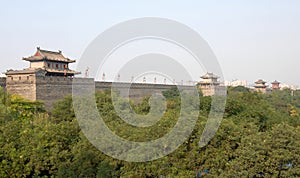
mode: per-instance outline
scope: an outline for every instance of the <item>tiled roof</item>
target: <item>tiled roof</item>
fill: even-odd
[[[56,73],[62,73],[62,74],[66,72],[68,74],[82,74],[79,72],[77,72],[73,70],[62,70],[50,69],[46,69],[47,72]]]
[[[63,73],[72,74],[80,74],[80,72],[77,72],[73,70],[62,70],[48,69],[36,68],[38,69],[31,68],[27,68],[29,69],[17,70],[8,70],[6,73],[6,75],[10,75],[23,74],[33,74],[38,72],[42,72],[40,71],[47,73],[47,72],[52,73],[58,73],[65,74]]]
[[[201,84],[221,84],[221,82],[205,81],[201,81],[197,83]]]
[[[16,70],[9,70],[5,73],[6,75],[19,74],[32,74],[40,71],[44,69],[38,69],[28,68],[30,69]]]
[[[275,81],[270,84],[280,84],[280,81],[279,83],[276,79]]]
[[[203,79],[211,79],[212,78],[217,79],[220,77],[216,75],[215,75],[212,73],[207,73],[204,75],[200,77]]]
[[[64,62],[71,63],[75,62],[75,60],[72,60],[68,58],[64,57],[61,51],[56,52],[54,51],[43,50],[38,47],[36,52],[35,55],[28,57],[23,58],[23,60],[29,61],[33,61],[48,60],[60,62]]]
[[[261,79],[259,79],[259,80],[254,83],[256,84],[265,84],[266,82]]]

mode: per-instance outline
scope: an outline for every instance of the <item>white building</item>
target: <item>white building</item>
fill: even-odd
[[[247,81],[245,80],[232,80],[234,81],[229,82],[231,81],[227,81],[223,82],[225,83],[225,86],[230,86],[235,87],[239,86],[248,87]]]

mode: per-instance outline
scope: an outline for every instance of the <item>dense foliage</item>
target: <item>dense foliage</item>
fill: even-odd
[[[213,177],[300,177],[300,92],[288,90],[274,91],[270,94],[253,93],[245,88],[228,88],[228,95],[224,118],[217,133],[207,146],[200,148],[198,143],[210,109],[211,97],[200,96],[200,115],[197,123],[189,139],[175,151],[169,155],[154,161],[143,163],[133,163],[117,160],[105,155],[98,150],[86,139],[77,123],[73,108],[72,97],[68,96],[63,100],[57,102],[51,112],[44,111],[43,102],[31,102],[16,96],[11,96],[0,89],[0,177],[138,177],[194,177],[198,176]],[[176,88],[163,93],[167,100],[167,109],[162,119],[151,127],[140,128],[134,127],[126,123],[115,113],[110,91],[96,92],[97,106],[109,128],[121,137],[128,140],[141,141],[147,141],[159,138],[172,129],[178,118],[180,105],[180,95]],[[144,98],[140,103],[136,104],[131,101],[130,105],[135,112],[145,116],[150,111],[149,98]]]

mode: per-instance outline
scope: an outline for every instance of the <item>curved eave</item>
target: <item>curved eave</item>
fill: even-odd
[[[270,84],[278,85],[281,83],[279,82],[274,82]]]
[[[199,77],[202,79],[219,79],[219,77]]]
[[[77,60],[72,60],[68,59],[64,60],[54,59],[45,58],[45,57],[40,58],[36,57],[38,58],[32,58],[28,57],[30,58],[23,58],[21,59],[27,61],[31,62],[44,61],[62,62],[67,63],[75,63],[76,61]]]
[[[67,71],[63,70],[55,70],[47,69],[45,70],[49,73],[54,73],[65,74],[63,73],[78,75],[76,74],[81,74],[81,72],[79,72],[72,70],[65,70]]]
[[[267,86],[254,86],[254,88],[267,88]]]
[[[199,84],[208,85],[217,85],[222,83],[219,82],[199,82]]]
[[[32,62],[38,61],[42,61],[45,59],[41,58],[37,58],[33,59],[31,58],[27,58],[23,57],[22,60]]]
[[[255,84],[261,85],[265,85],[267,83],[256,83],[255,81]]]
[[[39,68],[37,69],[31,69],[17,70],[10,70],[5,73],[7,75],[12,75],[27,74],[34,74],[40,71],[44,71],[45,70]]]

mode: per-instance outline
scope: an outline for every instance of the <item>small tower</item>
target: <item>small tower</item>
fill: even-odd
[[[276,80],[270,84],[272,84],[272,90],[280,90],[280,82],[279,82]]]
[[[218,81],[219,77],[220,76],[215,75],[212,73],[207,73],[199,78],[201,78],[203,80],[198,83],[201,90],[204,96],[210,96],[215,95],[218,90],[218,86],[220,86],[220,82]]]
[[[266,93],[267,89],[267,85],[265,84],[268,82],[261,80],[263,79],[259,79],[259,80],[255,82],[255,87],[254,85],[255,91],[259,92]]]

